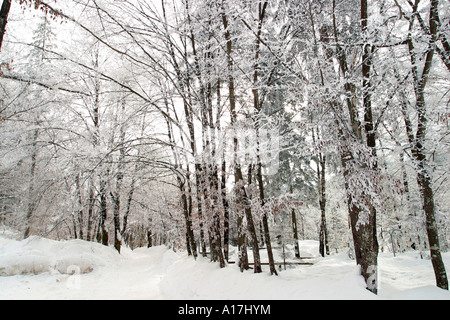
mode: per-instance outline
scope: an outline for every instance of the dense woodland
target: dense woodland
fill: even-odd
[[[271,273],[277,275],[272,250],[284,244],[296,245],[296,256],[302,257],[296,239],[319,239],[321,255],[347,251],[355,258],[370,291],[377,293],[378,252],[416,250],[432,260],[437,286],[448,290],[448,280],[440,252],[450,250],[449,172],[450,70],[450,2],[435,0],[68,0],[62,1],[3,0],[0,17],[0,224],[20,231],[26,237],[37,235],[58,239],[81,239],[113,246],[120,252],[122,246],[138,247],[165,244],[195,257],[202,255],[226,267],[231,246],[238,248],[240,270],[249,269],[249,259],[255,272],[261,272],[260,248],[267,250]]]

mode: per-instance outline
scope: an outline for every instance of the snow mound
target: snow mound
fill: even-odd
[[[439,288],[435,286],[423,286],[425,287],[420,287],[408,290],[403,291],[395,294],[390,297],[390,299],[395,300],[450,300],[450,294],[448,290],[444,290]]]
[[[35,236],[21,241],[7,240],[0,241],[0,276],[9,276],[29,274],[39,274],[47,272],[53,273],[57,272],[61,274],[83,274],[92,272],[95,268],[116,263],[120,256],[114,249],[103,246],[97,243],[87,242],[79,240],[61,241],[56,241]]]

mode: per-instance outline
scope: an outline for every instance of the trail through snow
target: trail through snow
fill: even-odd
[[[395,258],[389,253],[380,254],[379,278],[381,283],[378,297],[365,290],[364,282],[354,261],[345,254],[338,254],[323,258],[318,257],[318,243],[314,241],[300,241],[302,254],[313,256],[314,266],[298,266],[281,271],[278,277],[270,276],[266,267],[262,274],[254,274],[250,271],[241,273],[236,265],[230,265],[223,269],[206,259],[200,257],[196,261],[185,253],[176,253],[165,247],[141,248],[132,251],[124,247],[121,256],[112,248],[104,247],[99,244],[76,240],[60,242],[36,237],[21,241],[0,238],[0,299],[144,299],[148,300],[167,299],[191,300],[195,299],[230,300],[285,300],[318,299],[437,299],[450,300],[450,293],[435,287],[434,276],[430,260],[421,259],[417,252],[401,254]],[[444,257],[448,271],[450,266],[450,253],[445,253]]]

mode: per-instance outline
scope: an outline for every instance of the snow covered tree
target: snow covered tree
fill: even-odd
[[[125,244],[132,247],[165,243],[196,258],[200,254],[225,267],[230,257],[231,244],[237,244],[240,269],[262,272],[262,246],[267,252],[270,273],[276,275],[274,238],[293,241],[299,258],[298,238],[315,238],[322,256],[350,248],[370,291],[377,293],[378,250],[389,250],[387,234],[396,230],[401,250],[429,249],[439,287],[448,288],[441,252],[448,246],[449,215],[448,199],[448,111],[447,104],[449,84],[448,5],[437,0],[358,0],[332,1],[138,0],[17,1],[19,7],[43,10],[42,20],[32,19],[35,38],[14,34],[20,19],[8,19],[10,13],[27,16],[29,10],[14,11],[14,2],[3,0],[0,24],[2,50],[0,77],[0,159],[0,220],[21,229],[25,235],[40,234],[60,238],[78,238],[113,246],[120,252]],[[67,23],[56,25],[52,19],[58,17]],[[3,37],[8,27],[11,37]]]
[[[415,100],[415,109],[417,120],[417,126],[415,131],[409,114],[404,104],[403,113],[410,151],[416,167],[417,181],[420,188],[421,195],[423,202],[423,209],[426,220],[426,227],[432,262],[435,273],[437,286],[448,290],[448,281],[446,271],[441,257],[439,236],[435,213],[436,213],[432,177],[427,151],[427,146],[426,137],[429,125],[429,108],[427,103],[426,92],[427,86],[434,62],[434,56],[438,49],[437,44],[439,38],[445,46],[446,40],[445,35],[440,39],[441,28],[439,12],[440,2],[433,0],[428,3],[429,11],[428,26],[419,13],[420,0],[410,4],[410,13],[406,13],[404,9],[399,5],[400,12],[408,21],[409,25],[407,39],[408,50],[411,63],[411,70]],[[413,36],[417,22],[427,31],[427,41],[421,47]]]

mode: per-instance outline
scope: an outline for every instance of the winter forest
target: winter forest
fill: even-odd
[[[379,254],[415,252],[428,261],[437,287],[448,290],[448,280],[443,255],[450,251],[450,128],[450,2],[435,0],[50,0],[2,0],[0,25],[0,227],[18,232],[23,240],[35,236],[56,240],[78,239],[122,250],[165,245],[175,251],[185,252],[192,260],[205,258],[222,268],[234,263],[243,272],[279,274],[277,253],[291,247],[296,260],[306,256],[298,242],[315,239],[321,257],[348,253],[370,292],[377,295]]]

